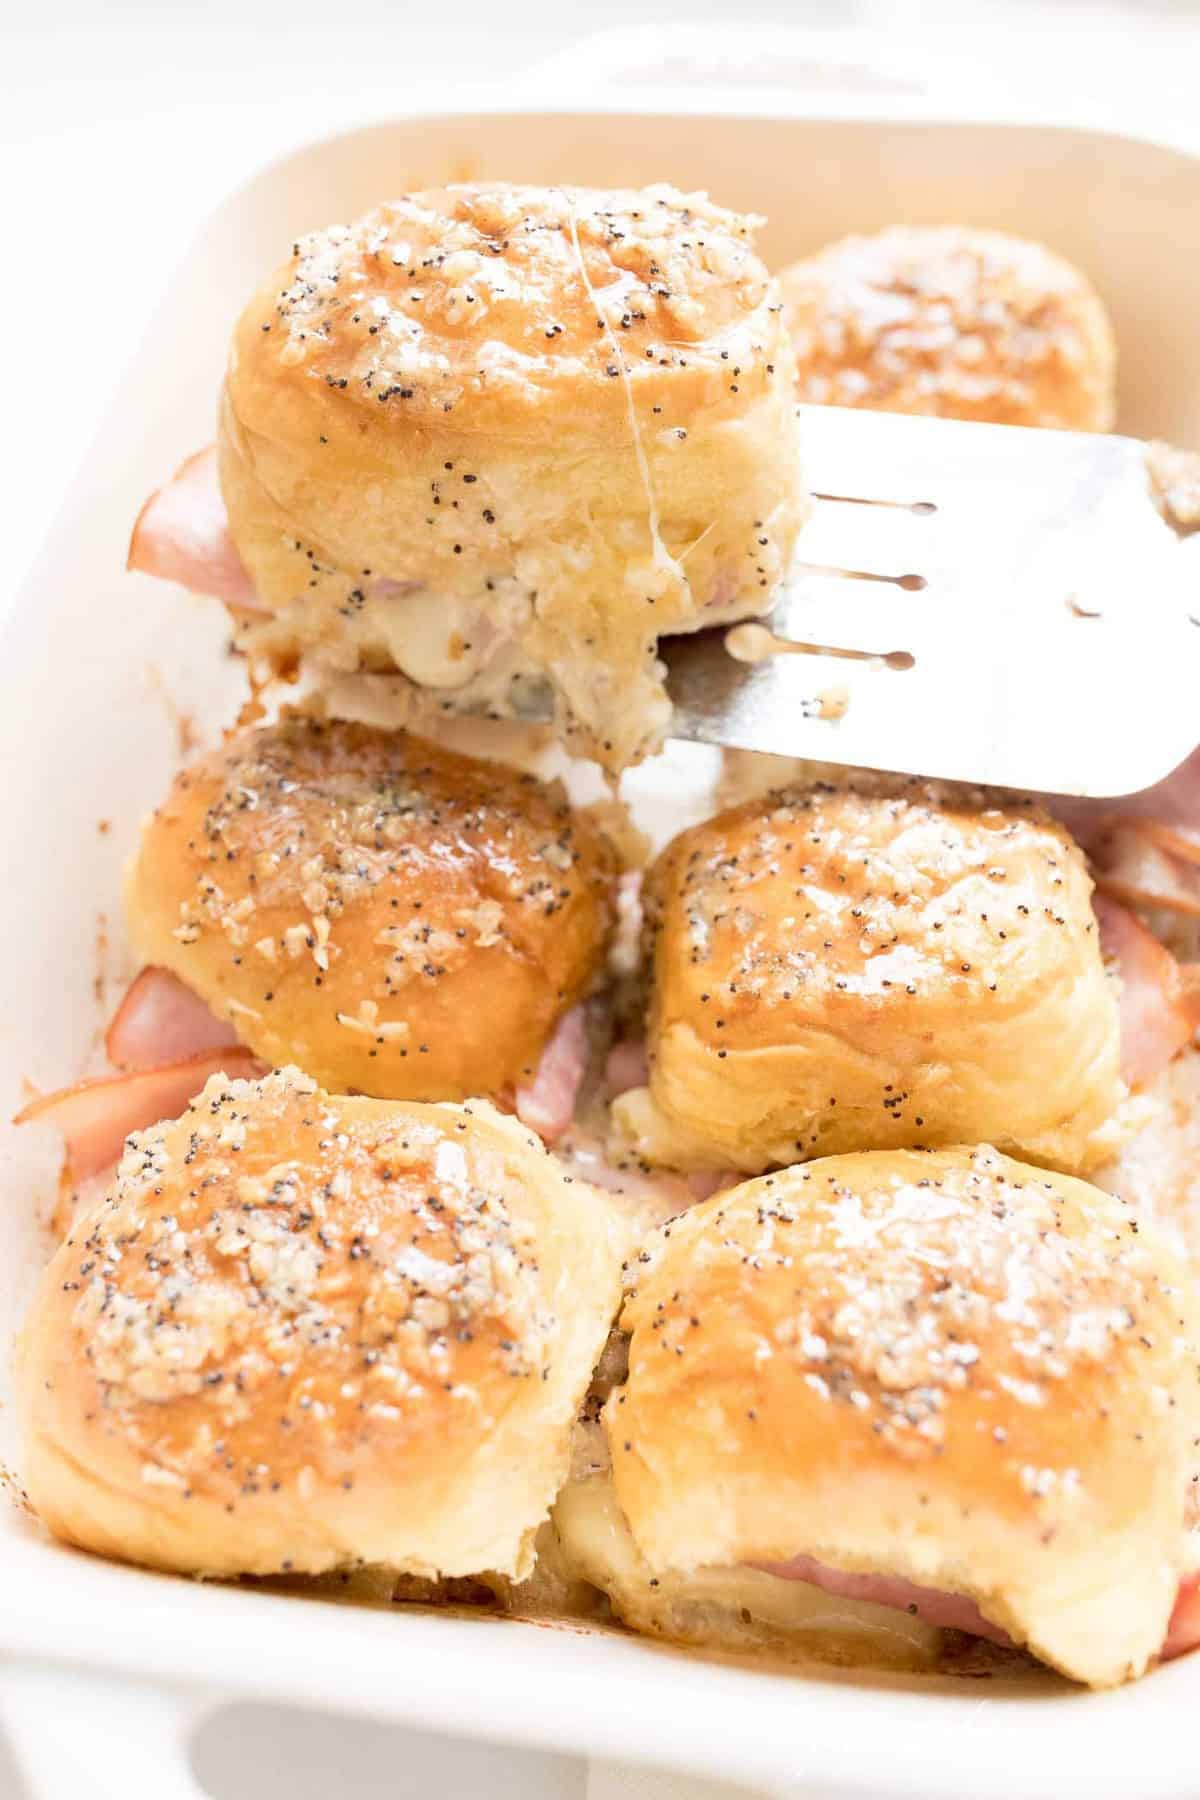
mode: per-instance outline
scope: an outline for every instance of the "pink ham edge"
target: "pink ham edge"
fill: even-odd
[[[187,459],[164,486],[155,491],[145,503],[134,525],[127,557],[127,568],[178,583],[191,591],[219,598],[232,608],[252,612],[264,611],[231,537],[225,505],[219,488],[216,446],[210,446]]]
[[[221,1052],[210,1052],[158,1068],[87,1080],[36,1099],[15,1116],[13,1124],[36,1122],[57,1126],[64,1134],[70,1183],[79,1186],[119,1159],[126,1137],[160,1121],[178,1117],[212,1075],[224,1073],[234,1080],[263,1074],[267,1066],[241,1047]]]
[[[1131,1087],[1140,1087],[1154,1078],[1193,1037],[1197,1021],[1196,996],[1190,973],[1187,981],[1177,960],[1131,912],[1104,894],[1096,894],[1093,899],[1103,955],[1117,964],[1122,984],[1119,1004],[1122,1074]]]
[[[692,1170],[685,1178],[692,1200],[699,1202],[741,1185],[747,1178],[743,1173],[727,1169]]]
[[[962,1631],[1010,1648],[1014,1641],[1000,1628],[984,1618],[975,1603],[964,1596],[919,1586],[899,1577],[841,1572],[802,1554],[784,1563],[757,1562],[750,1565],[780,1579],[804,1581],[838,1597],[861,1600],[900,1610],[912,1611],[935,1627]],[[1165,1662],[1200,1646],[1200,1571],[1182,1579],[1159,1657]]]
[[[1163,845],[1156,827],[1149,821],[1117,819],[1088,842],[1087,847],[1098,887],[1126,904],[1170,911],[1191,918],[1200,917],[1200,866]]]
[[[1050,811],[1066,825],[1091,859],[1099,885],[1126,903],[1176,911],[1191,917],[1200,916],[1200,771],[1199,748],[1175,770],[1149,789],[1115,800],[1093,800],[1062,796],[1047,798]]]
[[[236,1045],[239,1038],[231,1025],[218,1019],[209,1008],[186,984],[167,970],[153,965],[143,968],[131,984],[108,1027],[104,1039],[106,1055],[115,1068],[124,1071],[147,1070],[182,1061],[203,1053]]]
[[[975,1603],[966,1597],[920,1586],[896,1576],[851,1573],[830,1568],[807,1556],[801,1555],[782,1563],[756,1562],[752,1566],[781,1579],[803,1581],[840,1597],[866,1601],[903,1611],[912,1611],[936,1628],[960,1630],[1005,1646],[1012,1646],[1012,1639],[1001,1629],[984,1618]]]
[[[1181,1582],[1160,1655],[1162,1661],[1171,1660],[1196,1648],[1200,1643],[1200,1570],[1184,1578]]]
[[[649,1066],[646,1046],[644,1040],[624,1040],[614,1044],[608,1054],[605,1066],[605,1090],[610,1100],[629,1090],[647,1085],[649,1078]]]
[[[520,1120],[549,1143],[556,1141],[572,1122],[579,1090],[588,1060],[586,1007],[579,1005],[569,1010],[560,1020],[552,1036],[544,1048],[532,1081],[516,1088],[515,1109]]]

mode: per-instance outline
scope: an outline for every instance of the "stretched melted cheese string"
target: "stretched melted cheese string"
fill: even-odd
[[[661,537],[656,499],[636,412],[630,375],[620,343],[605,310],[600,307],[586,270],[577,228],[577,215],[573,195],[564,189],[563,194],[568,206],[568,219],[573,247],[581,279],[595,314],[605,330],[623,385],[632,444],[646,499],[648,522],[655,566],[673,573],[684,587],[688,586],[687,577],[680,563],[667,549]]]

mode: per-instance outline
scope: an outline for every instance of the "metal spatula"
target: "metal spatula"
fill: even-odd
[[[818,497],[787,588],[769,620],[664,642],[677,736],[797,757],[1043,791],[1107,797],[1147,787],[1177,765],[1200,741],[1200,536],[1181,542],[1152,499],[1145,444],[1128,439],[804,406],[801,410],[805,479]]]

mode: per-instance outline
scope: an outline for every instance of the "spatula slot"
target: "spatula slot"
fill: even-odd
[[[872,666],[904,671],[914,668],[916,660],[912,653],[904,650],[885,652],[808,643],[779,637],[766,625],[756,622],[748,622],[731,628],[725,636],[725,650],[738,662],[753,665],[762,663],[777,655],[824,656],[862,662]]]
[[[894,585],[905,591],[914,592],[923,590],[928,584],[927,578],[919,573],[911,572],[897,575],[798,561],[794,566],[794,574],[857,581],[864,581]]]
[[[864,496],[814,492],[812,498],[823,503],[888,508],[894,510],[907,511],[919,516],[927,516],[938,511],[936,503],[926,500],[911,502],[881,499]]]

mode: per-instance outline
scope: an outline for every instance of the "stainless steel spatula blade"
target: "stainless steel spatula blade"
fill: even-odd
[[[817,496],[785,593],[764,622],[664,642],[677,736],[796,757],[1045,791],[1109,797],[1147,787],[1177,765],[1200,741],[1200,536],[1182,542],[1153,503],[1145,444],[1126,439],[806,406],[801,411],[806,481]]]

